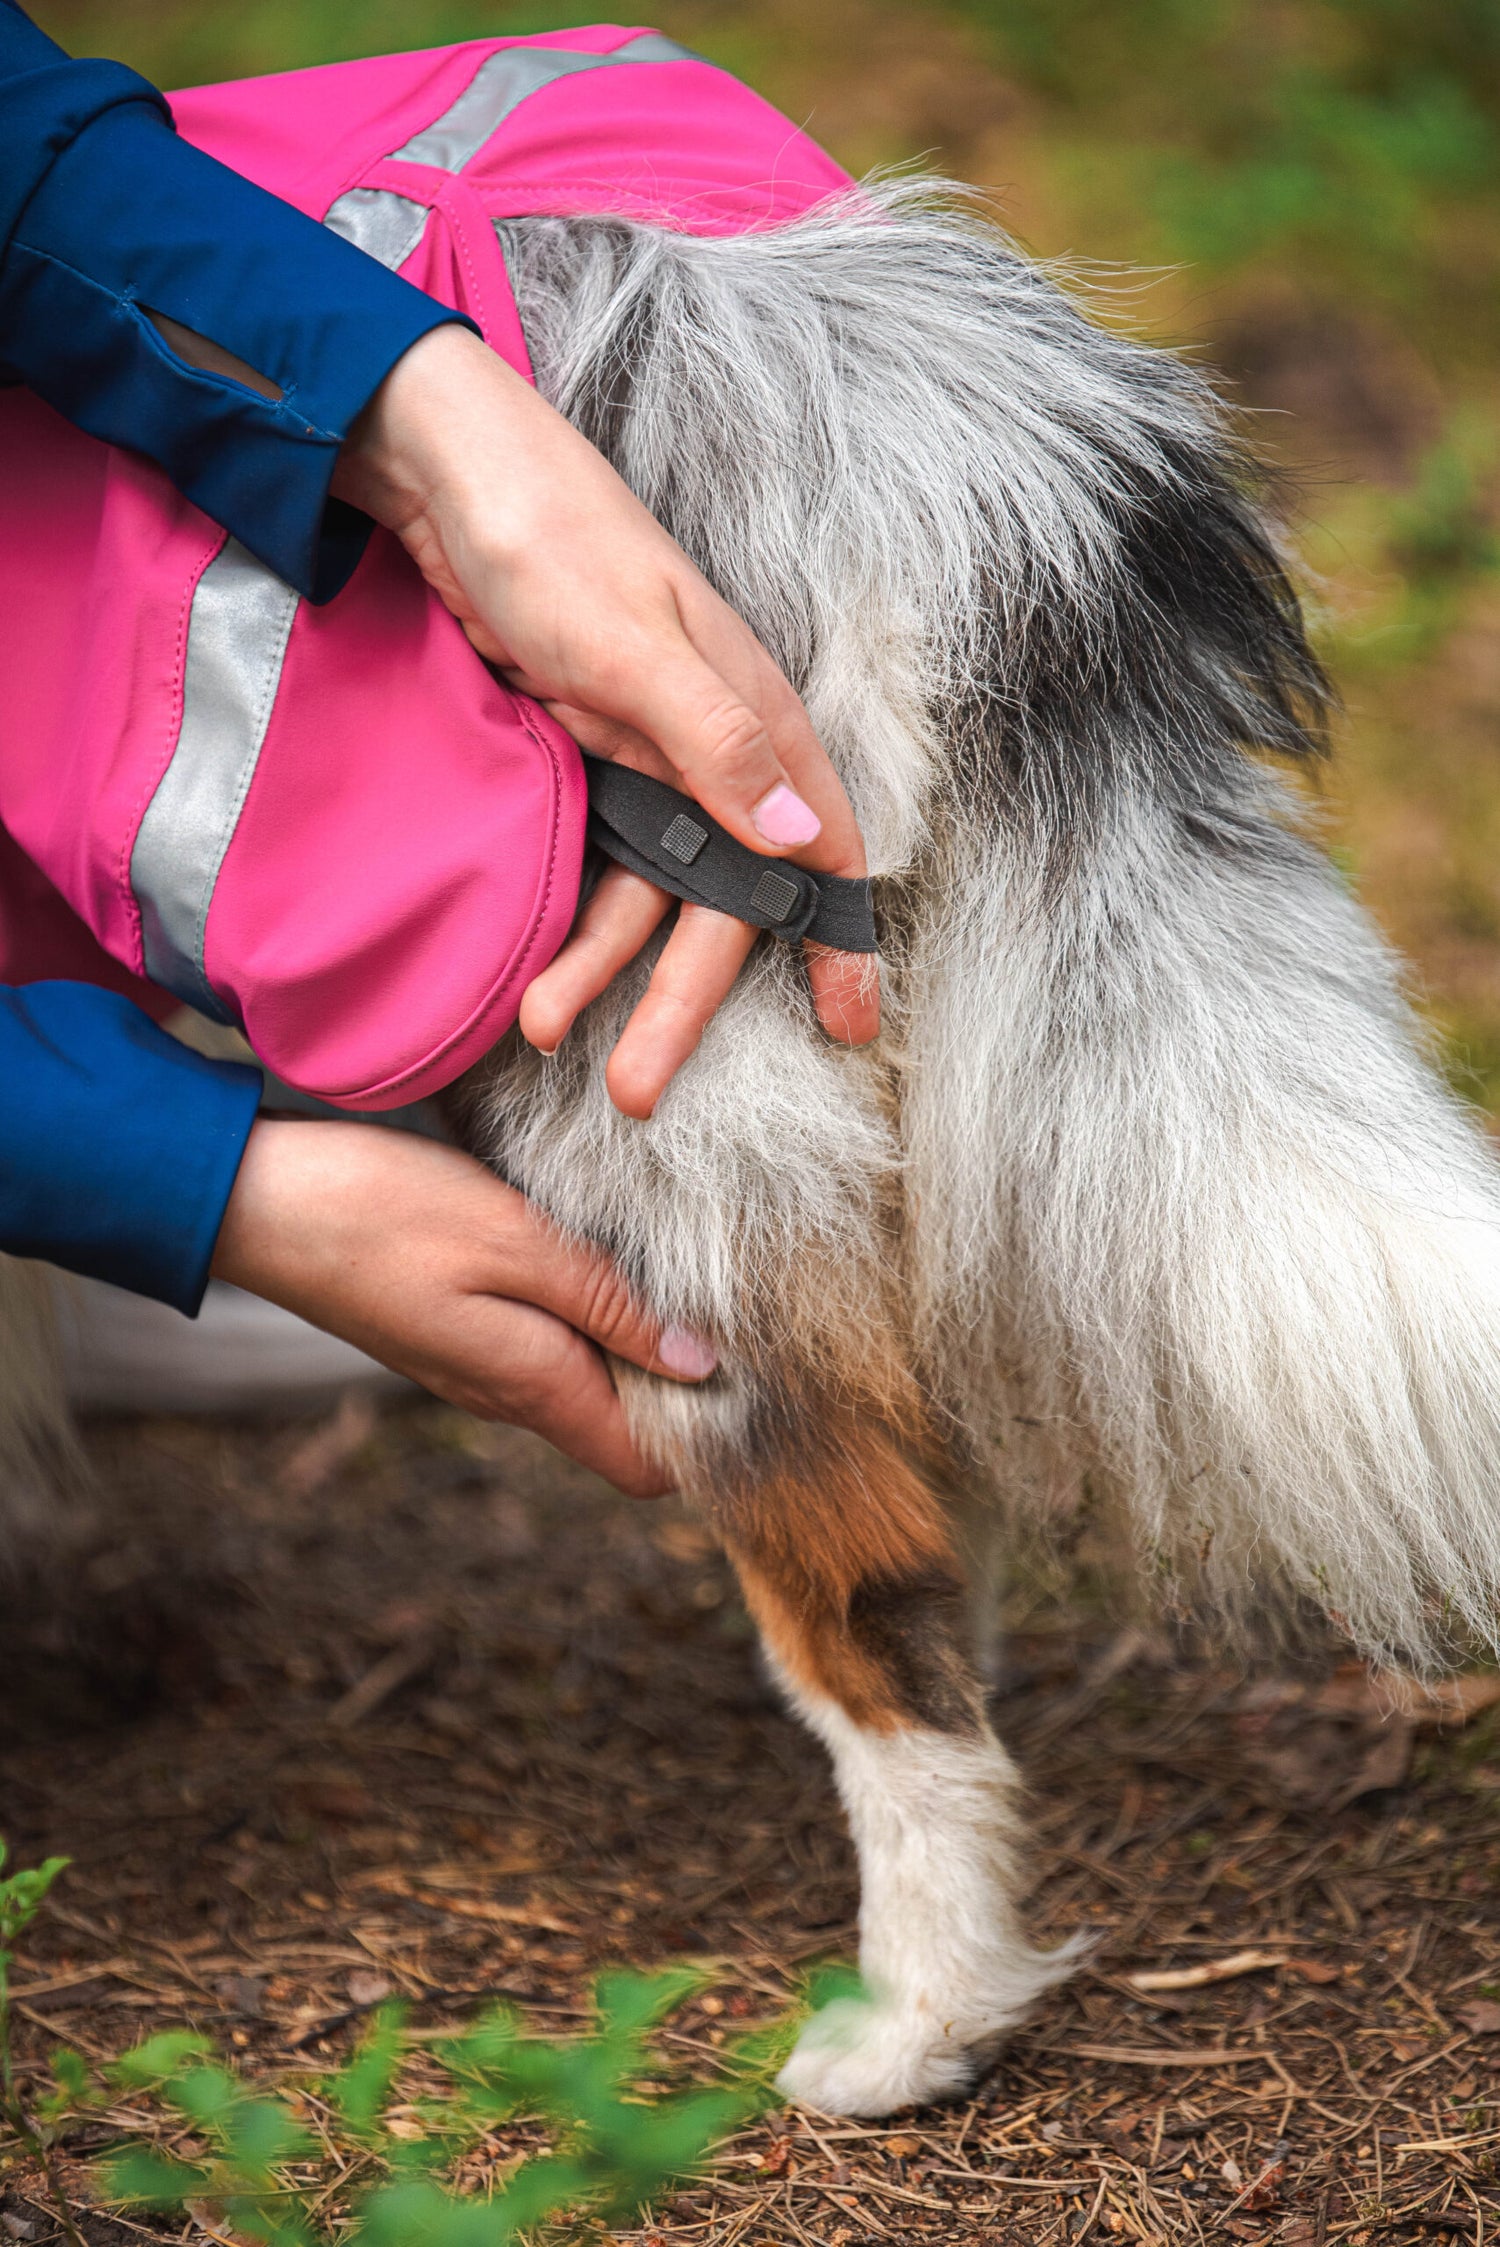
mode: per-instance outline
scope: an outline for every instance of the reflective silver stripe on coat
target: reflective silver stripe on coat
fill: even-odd
[[[352,189],[337,199],[327,214],[323,224],[395,272],[417,247],[430,215],[427,206],[391,191],[375,189]]]
[[[453,173],[460,172],[518,105],[541,87],[564,76],[591,69],[629,63],[658,63],[695,58],[690,49],[654,32],[631,41],[610,54],[589,54],[557,48],[513,48],[496,51],[483,62],[469,85],[444,114],[393,153],[393,160],[424,164]]]
[[[591,54],[561,49],[516,48],[500,50],[486,58],[469,84],[441,116],[391,153],[390,160],[414,163],[458,174],[524,100],[546,85],[571,74],[608,66],[702,59],[673,39],[653,33],[638,37],[610,54]],[[395,271],[419,243],[428,215],[425,207],[393,191],[361,188],[347,191],[330,208],[323,222]]]
[[[173,756],[138,829],[131,861],[131,883],[141,908],[146,975],[217,1020],[230,1019],[203,971],[205,928],[218,876],[250,785],[268,726],[299,595],[231,539],[204,571],[193,597],[186,650],[182,717]]]
[[[181,721],[171,760],[142,819],[132,851],[130,877],[142,920],[145,972],[149,978],[217,1021],[234,1019],[208,982],[205,966],[206,927],[216,885],[267,734],[299,595],[231,538],[202,573],[190,608]],[[697,60],[692,51],[661,35],[647,33],[610,54],[586,54],[560,49],[504,49],[491,54],[445,113],[391,154],[393,158],[458,173],[521,102],[541,87],[575,72],[623,64]],[[391,190],[356,188],[336,199],[323,223],[394,271],[404,264],[420,242],[429,214],[426,206]]]

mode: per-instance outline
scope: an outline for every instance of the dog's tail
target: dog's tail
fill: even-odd
[[[1120,806],[1044,909],[1014,847],[974,854],[946,960],[912,995],[920,1060],[908,1105],[937,1363],[986,1347],[1019,1375],[1008,1408],[1090,1449],[1130,1501],[1146,1549],[1181,1583],[1194,1577],[1231,1609],[1252,1593],[1312,1598],[1368,1650],[1425,1661],[1467,1630],[1493,1642],[1500,1633],[1500,1184],[1490,1149],[1430,1068],[1383,944],[1326,864],[1291,831],[1266,784],[1214,833],[1192,830],[1149,801]]]
[[[950,758],[909,911],[903,1116],[917,1264],[913,1294],[935,1376],[956,1402],[989,1395],[993,1417],[974,1437],[1035,1455],[1035,1421],[1055,1456],[1125,1501],[1143,1551],[1173,1592],[1202,1591],[1221,1616],[1318,1606],[1372,1654],[1426,1664],[1473,1637],[1500,1645],[1500,1166],[1478,1123],[1445,1088],[1391,953],[1309,833],[1307,798],[1252,751],[1305,760],[1320,753],[1328,693],[1246,459],[1215,400],[1188,369],[1079,323],[1070,427],[1092,384],[1089,464],[1054,467],[1072,494],[1093,489],[1110,524],[1072,583],[1027,611],[975,588],[992,635],[986,675],[953,702]],[[1013,1378],[985,1383],[977,1354]]]
[[[793,676],[850,789],[882,884],[888,1032],[908,1178],[909,1302],[932,1393],[987,1448],[1040,1421],[1075,1467],[1091,1459],[1129,1499],[1146,1549],[1165,1567],[1240,1605],[1242,1588],[1315,1600],[1367,1648],[1423,1659],[1467,1629],[1494,1638],[1500,1570],[1500,1180],[1482,1138],[1430,1068],[1388,954],[1331,869],[1300,835],[1291,794],[1245,752],[1315,752],[1327,693],[1243,457],[1196,374],[1084,317],[1052,280],[928,184],[884,183],[776,232],[709,241],[601,219],[516,221],[501,232],[542,386],[603,448]]]

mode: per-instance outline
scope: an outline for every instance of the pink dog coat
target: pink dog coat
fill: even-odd
[[[0,981],[66,973],[129,988],[158,1014],[176,997],[243,1028],[255,1052],[286,1082],[347,1107],[380,1109],[418,1098],[457,1077],[513,1022],[525,986],[558,949],[576,909],[587,804],[577,747],[542,710],[497,683],[392,537],[378,530],[350,584],[328,607],[311,608],[183,498],[152,465],[77,432],[27,391],[0,396],[3,748],[0,777]],[[478,324],[490,345],[529,378],[529,358],[493,222],[522,214],[608,213],[706,235],[784,224],[850,182],[814,144],[729,75],[655,33],[599,26],[521,40],[491,40],[196,90],[172,99],[183,135],[348,238]],[[32,862],[21,901],[7,835]]]

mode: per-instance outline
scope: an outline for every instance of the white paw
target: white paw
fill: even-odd
[[[879,2000],[849,1998],[833,2001],[810,2019],[776,2083],[785,2097],[827,2113],[861,2117],[879,2117],[902,2107],[956,2096],[972,2079],[981,2058],[989,2058],[993,2039],[978,2054],[926,2014],[916,2013]]]

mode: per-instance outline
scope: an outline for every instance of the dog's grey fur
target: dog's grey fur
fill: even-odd
[[[1500,1573],[1500,1190],[1483,1137],[1434,1074],[1380,938],[1302,830],[1297,797],[1257,754],[1316,755],[1328,698],[1247,462],[1204,381],[1092,320],[953,191],[880,183],[778,232],[707,241],[606,218],[510,221],[500,231],[542,388],[600,447],[790,674],[849,789],[880,883],[886,1032],[869,1052],[832,1047],[814,1023],[800,960],[765,942],[646,1125],[613,1111],[603,1065],[649,971],[650,952],[588,1011],[551,1059],[509,1041],[465,1090],[469,1140],[576,1234],[609,1245],[658,1314],[714,1336],[722,1372],[700,1391],[620,1370],[636,1430],[744,1550],[756,1482],[795,1494],[777,1528],[784,1558],[863,1397],[905,1395],[885,1457],[904,1474],[901,1427],[937,1430],[922,1471],[1004,1516],[1045,1511],[1085,1478],[1129,1508],[1141,1551],[1175,1584],[1195,1577],[1219,1610],[1312,1602],[1372,1654],[1434,1662],[1467,1631],[1494,1642]],[[1030,1951],[1020,1930],[1013,1775],[943,1637],[954,1603],[943,1571],[885,1572],[844,1613],[846,1676],[887,1656],[907,1713],[873,1722],[813,1668],[788,1677],[793,1698],[833,1751],[866,1877],[863,1956],[876,2003],[814,2022],[785,2081],[817,2104],[870,2113],[952,2088],[1065,1964]]]
[[[1024,1504],[1089,1470],[1127,1494],[1144,1551],[1235,1607],[1247,1591],[1312,1600],[1373,1653],[1433,1660],[1456,1626],[1494,1637],[1500,1569],[1500,1194],[1490,1151],[1429,1066],[1390,955],[1337,876],[1302,836],[1294,794],[1246,751],[1315,752],[1326,695],[1244,455],[1199,376],[1093,322],[953,193],[898,182],[770,234],[703,240],[606,219],[518,221],[501,229],[541,387],[600,447],[789,672],[848,786],[882,882],[887,1032],[875,1053],[845,1054],[819,1037],[794,960],[767,944],[646,1127],[610,1109],[602,1066],[646,972],[623,975],[550,1062],[513,1050],[492,1081],[490,1146],[507,1171],[578,1233],[610,1243],[660,1313],[714,1332],[731,1368],[712,1396],[632,1385],[642,1429],[693,1482],[754,1417],[735,1346],[814,1285],[829,1324],[868,1317],[887,1253],[876,1220],[895,1181],[912,1333],[922,1381],[956,1427],[971,1471]]]
[[[645,1126],[612,1111],[603,1066],[651,962],[619,978],[549,1060],[509,1043],[470,1103],[470,1140],[577,1234],[609,1245],[659,1314],[714,1334],[723,1371],[702,1393],[620,1372],[637,1431],[742,1548],[766,1490],[782,1552],[818,1540],[818,1510],[855,1502],[878,1528],[880,1495],[832,1496],[839,1434],[859,1454],[849,1399],[880,1389],[861,1356],[899,1360],[941,1435],[939,1481],[1011,1518],[1045,1512],[1085,1480],[1117,1498],[1156,1573],[1220,1614],[1312,1604],[1373,1655],[1432,1663],[1466,1631],[1495,1642],[1500,1581],[1500,1190],[1480,1131],[1440,1084],[1380,937],[1302,831],[1298,796],[1263,758],[1317,755],[1328,696],[1247,460],[1210,388],[1183,364],[1099,326],[953,194],[887,183],[774,233],[705,241],[602,218],[514,222],[500,229],[541,387],[598,445],[789,672],[848,787],[880,880],[886,1033],[872,1052],[838,1051],[816,1029],[798,961],[766,943]],[[873,1999],[811,2023],[782,2080],[794,2097],[858,2114],[953,2091],[1068,1962],[1035,1954],[1020,1929],[1015,1774],[981,1714],[955,1720],[927,1684],[892,1730],[808,1655],[788,1691],[829,1748],[861,1857],[862,1961]],[[885,1631],[963,1698],[938,1586],[875,1570]]]

